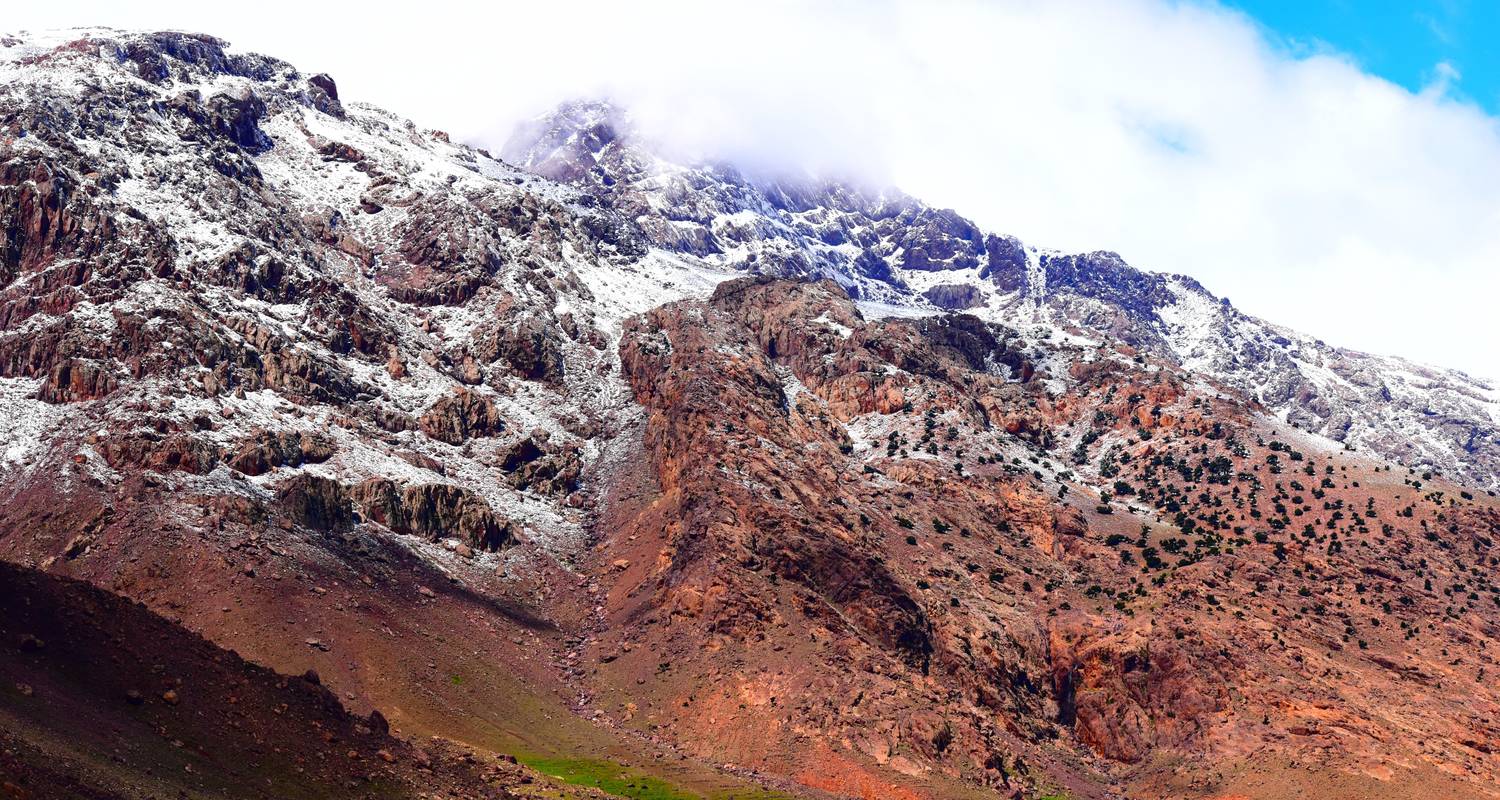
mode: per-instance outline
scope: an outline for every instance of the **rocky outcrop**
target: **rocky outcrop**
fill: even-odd
[[[342,119],[345,115],[340,99],[336,83],[332,77],[322,72],[311,76],[307,79],[310,101],[313,107],[324,113]]]
[[[317,530],[332,532],[345,531],[361,520],[377,523],[399,534],[416,536],[433,542],[454,538],[478,550],[495,551],[516,542],[516,532],[511,523],[496,515],[480,496],[453,484],[419,484],[403,488],[385,478],[373,478],[349,487],[335,480],[300,472],[276,487],[276,503],[293,523]]]
[[[557,325],[536,316],[521,315],[495,327],[476,344],[479,357],[486,362],[503,364],[520,377],[533,381],[556,382],[561,380],[565,368],[560,344],[567,337]]]
[[[315,434],[285,431],[275,432],[260,430],[240,444],[225,460],[226,466],[250,476],[263,474],[279,467],[297,467],[307,463],[320,463],[329,459],[334,454],[334,444],[326,437]]]
[[[560,495],[570,493],[578,487],[583,467],[581,455],[576,446],[558,446],[549,444],[549,437],[545,431],[535,431],[529,436],[518,441],[503,453],[500,469],[507,474],[511,487],[550,495]]]
[[[236,95],[216,94],[207,103],[207,120],[214,132],[251,154],[258,154],[270,148],[273,144],[259,126],[267,111],[265,103],[252,90]]]
[[[1009,293],[1022,291],[1027,285],[1027,258],[1024,244],[1012,236],[986,235],[985,244],[987,260],[978,277],[992,281],[999,291]]]
[[[1046,291],[1054,293],[1066,292],[1110,303],[1126,310],[1135,321],[1159,322],[1158,310],[1173,303],[1176,299],[1171,293],[1167,276],[1139,271],[1131,267],[1116,253],[1102,251],[1075,255],[1044,254],[1039,257],[1046,276]]]
[[[489,233],[492,223],[473,209],[437,198],[417,199],[409,214],[394,232],[401,244],[400,255],[410,267],[402,272],[387,272],[384,281],[394,297],[404,302],[422,305],[458,305],[472,298],[503,265],[505,258],[495,237]],[[376,203],[386,206],[396,200],[376,194],[371,196]]]
[[[277,486],[275,503],[287,513],[293,523],[321,531],[341,531],[350,528],[354,521],[349,494],[344,485],[335,480],[305,473],[300,473]]]
[[[923,296],[934,305],[940,308],[952,311],[969,309],[984,305],[983,295],[975,286],[967,284],[941,284],[932,287],[923,292]]]
[[[491,551],[498,550],[516,541],[516,531],[510,522],[496,515],[482,498],[472,492],[450,484],[421,484],[399,489],[391,480],[371,479],[353,487],[350,493],[362,516],[400,533],[419,536],[432,541],[450,537],[457,538],[478,549]]]
[[[290,67],[284,62],[254,53],[230,53],[226,41],[205,34],[180,32],[140,33],[126,41],[97,41],[92,43],[112,49],[124,60],[135,64],[137,77],[160,85],[178,77],[191,77],[194,70],[211,74],[244,77],[264,81]]]
[[[743,432],[777,442],[777,448],[802,449],[823,438],[820,446],[838,452],[830,430],[817,435],[791,418],[773,357],[818,364],[824,360],[809,332],[815,328],[801,315],[818,306],[845,304],[840,316],[851,316],[848,298],[827,294],[832,287],[746,279],[721,285],[708,305],[683,303],[658,309],[629,324],[621,350],[625,374],[639,399],[652,413],[646,440],[660,480],[674,505],[668,516],[682,522],[672,527],[694,536],[667,543],[673,553],[657,598],[660,603],[685,602],[672,587],[680,582],[717,597],[710,624],[737,625],[753,620],[754,612],[742,606],[753,603],[756,592],[707,588],[723,582],[733,586],[749,577],[711,554],[731,553],[735,562],[749,564],[814,592],[915,669],[925,669],[932,652],[928,619],[904,583],[884,565],[859,555],[860,540],[832,533],[842,527],[824,506],[775,501],[839,494],[828,475],[809,463],[758,464],[755,473],[776,488],[768,495],[727,477],[714,462],[738,438],[721,423],[728,419],[754,422]],[[734,345],[739,328],[764,344],[750,350]],[[744,509],[745,517],[715,513],[721,503]]]
[[[97,442],[96,446],[105,463],[112,468],[121,470],[144,469],[162,473],[180,471],[200,475],[210,473],[221,460],[218,448],[185,432],[164,433],[144,432],[111,435]]]
[[[37,398],[50,403],[67,403],[99,399],[112,393],[118,386],[118,381],[107,369],[96,363],[81,359],[67,359],[54,365],[46,375],[37,393]]]
[[[1052,689],[1056,697],[1060,722],[1073,728],[1079,740],[1101,755],[1119,762],[1134,763],[1143,760],[1154,748],[1181,746],[1203,730],[1228,700],[1228,675],[1236,671],[1226,653],[1207,651],[1191,640],[1151,635],[1147,629],[1100,634],[1101,621],[1076,614],[1054,621],[1049,632]]]
[[[44,284],[60,281],[75,287],[86,282],[95,272],[164,274],[169,272],[170,242],[144,220],[118,218],[97,196],[108,188],[108,180],[99,175],[89,181],[63,165],[31,153],[0,153],[0,288],[7,287],[23,275],[37,276]],[[51,277],[44,272],[56,262],[72,258],[80,259],[72,266]],[[27,287],[35,296],[61,289],[61,285]],[[116,265],[122,259],[130,259],[130,265]],[[14,123],[23,126],[30,121],[22,119]]]
[[[977,371],[995,371],[1002,368],[1021,382],[1030,381],[1036,369],[1025,357],[1013,332],[965,314],[921,318],[917,324],[923,336],[936,347],[947,353],[957,356],[969,369]]]
[[[897,263],[902,269],[930,271],[970,269],[980,266],[984,248],[983,235],[974,224],[951,210],[922,208],[902,225],[897,243],[902,253]]]
[[[491,397],[460,387],[437,401],[418,421],[421,431],[430,438],[456,445],[463,443],[471,438],[493,436],[505,431],[505,424]]]

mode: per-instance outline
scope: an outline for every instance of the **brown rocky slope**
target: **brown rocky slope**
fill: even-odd
[[[517,797],[507,787],[528,795],[538,777],[508,761],[463,751],[439,742],[418,746],[390,735],[388,723],[378,712],[364,718],[348,713],[313,670],[292,678],[249,663],[128,601],[79,582],[0,562],[0,766],[0,794],[19,800],[58,798],[128,799],[166,796],[216,798],[431,797],[495,799]]]
[[[847,788],[837,771],[955,779],[1005,788],[1056,783],[1087,797],[1114,783],[1186,796],[1293,783],[1335,792],[1408,792],[1416,776],[1451,785],[1456,794],[1486,797],[1494,777],[1491,676],[1497,605],[1492,575],[1497,507],[1451,487],[1398,486],[1382,466],[1327,447],[1309,453],[1233,398],[1167,372],[1093,354],[1074,363],[1081,382],[1058,396],[1001,363],[1025,364],[1004,331],[953,318],[867,324],[836,286],[746,279],[722,285],[710,300],[652,311],[628,330],[622,356],[638,398],[652,412],[643,447],[656,470],[658,493],[611,524],[600,565],[613,563],[609,626],[593,645],[603,700],[626,724],[674,731],[706,758],[790,759],[809,783]],[[1412,569],[1430,577],[1421,593],[1391,579]],[[1304,772],[1290,765],[1316,752],[1332,774]],[[1265,774],[1236,775],[1231,766],[1253,755]],[[1056,458],[1064,435],[1079,436],[1067,465]],[[1066,466],[1093,473],[1092,489]],[[834,741],[838,768],[821,754]]]

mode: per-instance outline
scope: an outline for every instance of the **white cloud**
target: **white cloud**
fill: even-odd
[[[1255,22],[1213,4],[1159,0],[968,2],[559,2],[465,6],[433,1],[391,12],[269,0],[239,8],[182,2],[122,9],[112,2],[62,3],[7,11],[9,28],[94,24],[200,29],[335,76],[345,97],[368,100],[470,140],[497,146],[514,122],[568,96],[610,94],[633,106],[646,127],[685,146],[755,160],[854,172],[881,179],[1034,243],[1069,249],[1115,249],[1141,268],[1187,273],[1256,314],[1358,349],[1399,354],[1500,378],[1500,326],[1493,307],[1500,298],[1500,123],[1448,94],[1458,72],[1436,64],[1431,86],[1416,94],[1363,72],[1327,48],[1291,52],[1269,43]]]

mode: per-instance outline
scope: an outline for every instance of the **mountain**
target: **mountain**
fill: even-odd
[[[1286,797],[1495,797],[1500,775],[1494,652],[1500,629],[1495,393],[1465,375],[1340,350],[1243,315],[1187,278],[1136,271],[1114,255],[1044,252],[893,191],[670,160],[607,104],[569,104],[523,128],[497,157],[373,107],[341,100],[336,81],[198,34],[83,30],[0,39],[0,559],[142,603],[160,620],[285,676],[313,670],[354,716],[378,711],[400,738],[513,756],[543,773],[629,797]],[[67,607],[57,591],[34,589],[19,602]],[[6,691],[0,711],[26,707]],[[108,640],[83,651],[108,659]]]
[[[535,173],[592,190],[635,219],[653,246],[698,257],[717,267],[770,274],[829,277],[859,299],[925,311],[963,311],[993,322],[1042,324],[1122,343],[1240,393],[1296,427],[1422,470],[1437,470],[1473,485],[1500,489],[1500,388],[1462,373],[1340,348],[1242,313],[1189,277],[1139,271],[1111,252],[1068,254],[1028,246],[1014,237],[988,232],[951,210],[935,209],[898,193],[865,191],[849,183],[747,178],[729,165],[681,166],[655,155],[620,109],[598,102],[568,104],[520,129],[502,152],[506,159]]]

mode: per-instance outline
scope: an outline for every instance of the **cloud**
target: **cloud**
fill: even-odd
[[[1414,93],[1372,75],[1328,48],[1287,48],[1247,17],[1209,2],[1154,0],[874,2],[557,2],[468,6],[432,1],[390,13],[268,0],[240,10],[186,2],[123,10],[105,2],[50,5],[9,12],[8,28],[86,24],[199,29],[336,76],[346,97],[369,100],[470,141],[497,147],[515,122],[567,97],[611,95],[632,106],[645,129],[684,148],[753,162],[849,173],[887,182],[1036,244],[1067,249],[1114,249],[1142,268],[1191,274],[1247,311],[1357,349],[1398,354],[1500,378],[1500,328],[1492,308],[1500,292],[1500,123],[1449,92],[1457,72],[1439,65],[1428,88]]]
[[[1424,93],[1435,94],[1439,96],[1447,96],[1455,84],[1462,80],[1462,73],[1454,64],[1448,61],[1440,61],[1433,66],[1428,86],[1423,89]]]

